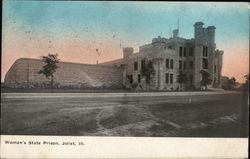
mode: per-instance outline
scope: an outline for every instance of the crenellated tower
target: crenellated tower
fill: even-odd
[[[195,87],[199,87],[201,79],[201,76],[200,71],[202,67],[202,59],[203,43],[204,39],[203,32],[203,25],[205,25],[201,22],[196,22],[194,25],[194,73],[193,71],[194,77],[194,85]]]
[[[200,82],[202,79],[200,72],[202,70],[209,72],[211,75],[212,81],[213,79],[212,83],[214,83],[215,65],[215,51],[216,47],[215,40],[215,29],[217,29],[213,26],[208,26],[207,28],[203,27],[204,23],[202,22],[196,22],[194,25],[194,51],[195,55],[194,60],[195,65],[194,68],[194,83],[196,87],[199,87],[200,86]]]

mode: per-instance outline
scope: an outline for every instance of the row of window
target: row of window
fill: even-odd
[[[174,68],[174,64],[173,59],[166,59],[166,68],[174,69],[172,68]]]
[[[166,73],[165,76],[166,74],[165,78],[165,82],[168,83],[173,84],[173,74],[171,73]],[[127,75],[127,79],[128,79],[130,84],[134,83],[133,82],[133,75]],[[138,81],[136,82],[140,83],[141,81],[141,76],[139,73],[137,79]]]
[[[179,64],[179,69],[186,69],[187,67],[186,61],[181,61],[180,59]],[[189,69],[193,69],[193,61],[189,61]],[[169,59],[166,59],[166,68],[169,68]],[[173,69],[173,61],[171,58],[170,63],[170,68]]]
[[[173,74],[171,73],[166,73],[165,76],[165,83],[166,83],[169,84],[167,83],[173,84]],[[193,75],[189,75],[189,80],[191,84],[193,81]]]
[[[141,70],[144,70],[145,68],[145,60],[141,60]],[[138,61],[134,62],[134,70],[137,71],[138,69],[138,62],[136,62]]]
[[[187,48],[185,47],[179,47],[179,56],[182,57],[182,56],[186,57],[187,52]],[[204,57],[208,57],[208,47],[207,46],[203,46],[203,55]],[[193,56],[193,49],[191,46],[189,49],[189,56]]]
[[[186,57],[187,55],[187,48],[185,47],[179,47],[179,56],[182,57],[182,56]],[[189,56],[193,56],[193,49],[191,46],[189,49]]]
[[[166,59],[165,64],[166,64],[166,68],[171,69],[175,68],[174,67],[174,60],[172,59]],[[179,61],[179,69],[186,69],[186,61]],[[141,70],[144,70],[145,68],[145,60],[142,60],[141,63]],[[137,71],[138,69],[138,62],[136,62],[138,61],[134,62],[134,70]],[[193,69],[193,61],[189,61],[189,69]]]
[[[208,59],[203,58],[202,67],[204,69],[208,69]],[[216,73],[217,69],[216,64],[214,67],[214,73]]]
[[[168,83],[173,84],[173,81],[174,77],[173,73],[166,73],[165,76],[165,83],[170,84]],[[127,79],[128,79],[130,84],[134,83],[133,82],[133,75],[127,75]],[[141,81],[141,76],[139,73],[137,76],[137,82],[140,83]],[[193,75],[189,75],[189,80],[191,84],[193,81]]]
[[[180,59],[179,64],[179,69],[186,69],[187,65],[186,67],[186,61],[181,61]],[[189,61],[189,69],[193,69],[193,61]]]
[[[127,79],[131,85],[133,82],[133,75],[127,75]],[[137,76],[137,82],[140,83],[141,81],[141,75],[139,73]]]
[[[165,82],[168,83],[172,84],[173,82],[173,74],[169,73],[171,74],[167,73],[165,75]]]

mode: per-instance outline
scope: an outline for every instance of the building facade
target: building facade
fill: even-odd
[[[84,86],[93,87],[103,87],[103,85],[108,87],[113,84],[129,88],[147,90],[145,89],[160,90],[173,90],[189,88],[200,88],[202,78],[201,70],[208,72],[211,76],[212,83],[211,86],[216,87],[220,87],[221,75],[223,56],[223,51],[216,49],[215,38],[215,27],[213,26],[203,27],[203,22],[196,22],[194,25],[194,38],[190,39],[186,39],[179,37],[179,30],[177,29],[173,31],[173,36],[169,38],[159,37],[153,38],[151,43],[139,47],[139,51],[135,54],[133,48],[129,47],[123,48],[123,58],[95,65],[66,63],[62,63],[55,76],[59,86],[66,86],[70,84],[73,87],[81,88],[79,86],[84,83]],[[37,73],[42,66],[42,63],[35,60],[19,60],[19,62],[15,62],[6,75],[5,80],[5,84],[10,87],[16,87],[17,83],[25,83],[29,88],[32,82],[32,86],[45,81],[46,79]],[[153,70],[150,74],[150,79],[146,73],[149,68],[149,64],[150,62]],[[180,82],[180,74],[185,75],[185,82]],[[71,70],[67,72],[68,66],[69,66]],[[22,67],[17,67],[17,65],[22,65]],[[88,81],[94,81],[95,85],[93,82],[85,82]]]
[[[213,26],[203,27],[203,22],[198,22],[194,24],[194,38],[190,39],[186,39],[179,37],[179,30],[177,29],[173,31],[173,36],[169,38],[160,37],[153,38],[151,43],[139,47],[139,52],[135,53],[133,52],[133,48],[129,47],[123,49],[123,59],[102,63],[106,65],[124,66],[123,79],[123,84],[127,86],[132,85],[138,86],[142,89],[146,89],[147,82],[150,86],[150,89],[159,90],[173,90],[187,88],[200,88],[202,78],[201,70],[208,72],[211,76],[212,83],[211,86],[216,87],[220,87],[220,83],[223,57],[223,51],[216,49],[215,38],[215,27]],[[150,81],[146,82],[145,78],[141,73],[146,61],[152,61],[154,68],[154,73]],[[180,74],[184,75],[186,79],[184,83],[180,82]]]

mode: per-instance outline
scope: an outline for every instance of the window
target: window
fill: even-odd
[[[208,47],[206,47],[206,54],[205,54],[207,58],[208,54]]]
[[[135,71],[138,70],[138,62],[134,62],[134,69]]]
[[[186,69],[186,61],[184,61],[183,64],[184,69]]]
[[[182,54],[182,47],[179,47],[179,55],[181,58]]]
[[[208,59],[203,58],[202,67],[204,69],[208,69]]]
[[[144,73],[145,69],[145,60],[141,60],[141,69]]]
[[[186,47],[184,47],[184,57],[186,57]]]
[[[169,73],[166,73],[165,76],[165,82],[168,83],[169,83]]]
[[[203,46],[203,56],[205,56],[205,46]]]
[[[204,57],[208,57],[208,47],[207,46],[203,46],[203,55]]]
[[[189,56],[193,56],[193,48],[191,46],[189,49]]]
[[[171,59],[170,62],[170,68],[173,69],[174,68],[173,63],[173,59]]]
[[[179,61],[179,69],[182,69],[182,61]]]
[[[193,75],[190,75],[189,78],[191,84],[193,81]]]
[[[214,67],[214,72],[215,74],[217,69],[216,68],[216,64]]]
[[[138,74],[138,83],[142,82],[141,81],[141,76],[142,75]]]
[[[193,69],[193,61],[190,61],[189,64],[190,69]]]
[[[169,59],[166,59],[166,68],[169,68]]]
[[[173,82],[173,74],[170,74],[170,84],[174,83]]]

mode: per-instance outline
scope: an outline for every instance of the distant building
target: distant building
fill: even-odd
[[[179,37],[179,30],[175,29],[173,32],[173,37],[167,38],[161,37],[153,38],[151,43],[139,47],[139,52],[135,53],[133,48],[129,47],[123,48],[123,58],[116,60],[98,64],[96,65],[86,65],[82,64],[81,67],[76,67],[72,65],[71,71],[75,72],[74,76],[65,76],[67,71],[66,65],[58,69],[54,80],[57,81],[59,86],[67,86],[67,81],[73,81],[78,76],[82,76],[78,73],[84,72],[87,76],[79,80],[75,83],[71,82],[72,87],[79,87],[78,83],[84,83],[84,81],[89,80],[87,77],[99,84],[98,87],[105,85],[108,87],[113,83],[119,84],[125,87],[133,87],[139,89],[147,89],[147,84],[146,80],[141,70],[145,67],[149,60],[153,62],[154,73],[149,81],[150,89],[157,90],[174,90],[180,88],[180,83],[178,83],[178,76],[181,72],[186,75],[187,79],[186,83],[183,84],[185,88],[192,87],[199,88],[201,84],[202,76],[200,72],[202,70],[206,71],[211,74],[212,84],[213,87],[220,87],[221,75],[223,56],[223,51],[216,49],[215,38],[215,26],[210,26],[204,29],[202,21],[194,24],[194,38],[190,39],[186,39]],[[37,85],[47,80],[39,75],[43,80],[37,80],[30,81],[31,77],[38,73],[35,72],[23,75],[20,71],[25,71],[11,68],[5,78],[5,83],[11,87],[19,87],[16,83],[26,83],[28,87],[32,83]],[[106,72],[102,71],[108,71],[113,72],[110,70],[115,70],[115,74],[109,73],[110,79],[105,81],[100,82],[102,75],[106,77]],[[23,78],[18,77],[20,80],[15,80],[14,76],[23,76]],[[27,70],[28,64],[23,64]],[[31,66],[38,68],[35,63]],[[110,68],[106,70],[101,70],[105,68]],[[18,65],[17,61],[14,65]],[[25,84],[18,84],[22,86]],[[42,67],[41,63],[39,67]],[[65,68],[66,70],[61,70]]]
[[[230,78],[225,76],[222,76],[221,79],[221,88],[225,89],[226,90],[238,90],[242,88],[243,88],[244,84],[242,83],[236,82],[236,79],[234,82],[233,78],[234,80],[234,77]]]

